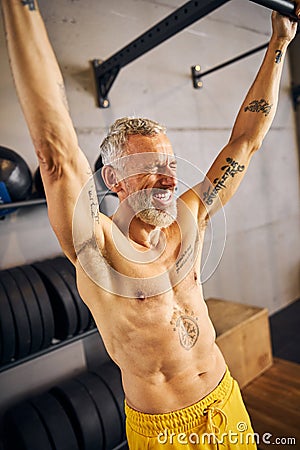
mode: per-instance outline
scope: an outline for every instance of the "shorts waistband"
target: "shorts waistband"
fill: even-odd
[[[128,425],[130,426],[132,430],[144,436],[150,437],[154,437],[168,429],[172,430],[175,434],[186,432],[204,422],[204,418],[207,413],[207,410],[213,407],[212,405],[218,404],[218,411],[227,400],[232,390],[233,382],[234,381],[227,367],[227,369],[221,381],[215,389],[209,394],[198,402],[185,408],[168,413],[158,414],[148,414],[137,411],[130,407],[125,400],[125,411]]]

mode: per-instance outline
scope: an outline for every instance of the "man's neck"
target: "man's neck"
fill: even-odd
[[[154,247],[158,245],[161,233],[159,228],[153,225],[148,224],[142,221],[142,220],[135,216],[131,209],[124,206],[122,206],[117,211],[111,218],[114,223],[122,232],[128,239],[137,244],[149,249]]]
[[[147,224],[135,216],[130,225],[128,236],[129,239],[142,246],[149,249],[157,246],[159,242],[160,238],[161,232],[160,228]]]

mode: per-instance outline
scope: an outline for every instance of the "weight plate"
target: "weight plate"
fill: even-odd
[[[54,449],[61,450],[79,450],[79,448],[75,433],[65,411],[56,398],[48,393],[45,393],[29,400],[30,402],[37,412],[44,426],[48,433],[50,441]]]
[[[7,270],[0,271],[0,279],[5,290],[12,310],[14,323],[15,323],[16,341],[16,345],[15,358],[18,359],[24,357],[28,355],[30,351],[31,339],[31,335],[29,319],[23,301],[20,291],[14,279],[11,275]]]
[[[123,436],[125,432],[125,420],[124,403],[125,397],[122,385],[121,374],[120,370],[116,364],[112,361],[103,364],[96,370],[91,371],[101,378],[111,392],[118,408],[119,413],[122,426]]]
[[[32,264],[34,268],[38,271],[47,289],[54,314],[55,330],[55,337],[58,339],[64,339],[73,336],[76,332],[78,321],[78,317],[73,299],[67,287],[61,278],[46,260],[41,262],[37,262]]]
[[[99,450],[103,442],[103,438],[100,421],[96,407],[92,399],[83,386],[77,381],[73,380],[69,380],[53,388],[49,392],[54,396],[55,396],[65,410],[76,434],[80,450]]]
[[[4,439],[4,450],[53,450],[48,437],[46,430],[37,413],[29,402],[24,402],[17,405],[5,413],[3,421]]]
[[[84,373],[77,378],[78,381],[83,384],[94,401],[102,424],[103,434],[104,437],[103,450],[111,450],[122,441],[122,426],[119,412],[114,399],[110,391],[100,377],[92,373]]]
[[[13,319],[12,312],[6,292],[0,281],[0,333],[1,347],[0,360],[1,364],[9,362],[14,357],[15,353],[16,338],[15,331],[15,327]]]
[[[8,271],[14,279],[18,286],[21,293],[26,310],[29,318],[31,334],[31,338],[30,353],[35,353],[41,348],[43,340],[43,327],[42,320],[37,300],[33,290],[28,280],[25,275],[20,269],[21,268],[16,267],[8,270]]]
[[[54,320],[53,313],[49,297],[43,282],[39,274],[32,266],[28,265],[24,265],[19,267],[21,271],[25,274],[35,294],[37,302],[39,307],[42,320],[43,328],[43,338],[42,349],[49,347],[54,337]]]
[[[61,261],[64,265],[66,269],[70,272],[75,281],[75,286],[76,284],[76,270],[74,266],[69,260],[69,259],[63,256],[59,256],[54,259],[56,261]],[[89,323],[87,329],[94,329],[96,326],[92,315],[88,309],[87,307],[85,308],[88,310],[89,316]],[[84,304],[83,302],[84,306],[86,306],[85,304]],[[77,290],[77,285],[76,288]]]
[[[75,306],[77,310],[78,318],[78,326],[77,333],[80,333],[88,329],[90,321],[90,313],[87,307],[81,298],[77,289],[75,277],[71,272],[67,266],[64,259],[60,258],[56,258],[52,260],[48,260],[52,267],[61,277],[67,286],[73,298]]]

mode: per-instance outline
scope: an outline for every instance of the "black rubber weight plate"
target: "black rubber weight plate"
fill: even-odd
[[[93,399],[99,414],[102,425],[104,439],[103,448],[105,450],[112,450],[113,448],[121,443],[123,434],[122,426],[119,411],[112,395],[110,391],[100,377],[92,373],[84,373],[77,378],[78,381],[83,384]]]
[[[63,258],[57,258],[48,261],[55,271],[59,274],[69,289],[74,301],[75,306],[77,310],[78,318],[78,326],[77,333],[80,333],[88,329],[90,321],[90,314],[88,309],[81,298],[78,292],[76,284],[75,276],[70,271],[66,262]]]
[[[26,310],[29,318],[31,334],[31,340],[30,353],[34,353],[41,349],[43,338],[43,325],[38,303],[36,297],[32,288],[28,280],[22,271],[17,267],[16,268],[10,269],[8,271],[14,279],[18,286],[21,293]]]
[[[54,261],[60,261],[64,266],[71,274],[75,281],[75,286],[76,284],[76,272],[75,268],[71,262],[67,258],[63,256],[59,256],[59,257],[54,258]],[[92,329],[96,327],[94,320],[91,313],[90,312],[86,306],[86,308],[88,312],[89,320],[89,321],[87,329]],[[85,307],[86,305],[83,302],[82,300],[82,302]],[[77,285],[76,288],[77,290]]]
[[[77,441],[76,436],[68,417],[66,413],[56,398],[49,393],[45,393],[30,400],[31,403],[38,413],[48,433],[50,442],[51,442],[53,449],[62,450],[80,450]]]
[[[29,402],[24,402],[7,411],[3,419],[4,438],[4,450],[53,450],[48,437],[46,430],[37,413]]]
[[[73,336],[76,332],[78,321],[78,316],[73,299],[67,287],[61,278],[47,261],[33,263],[33,266],[39,273],[47,289],[54,314],[55,330],[55,337],[58,339],[64,339]]]
[[[125,422],[124,401],[125,397],[124,392],[122,386],[121,374],[120,370],[116,364],[110,361],[97,368],[99,369],[92,371],[102,379],[111,392],[116,402],[119,411],[122,427],[123,436],[125,432]]]
[[[72,263],[64,256],[56,256],[58,257],[54,258],[55,262],[57,260],[63,261],[63,263],[65,267],[69,272],[71,274],[75,281],[76,288],[77,290],[76,279],[76,270]],[[87,329],[89,329],[89,330],[96,327],[93,316],[92,315],[88,308],[86,307],[87,311],[88,309],[89,319],[89,323]]]
[[[5,270],[0,272],[0,279],[5,290],[10,304],[12,309],[13,317],[15,325],[16,339],[16,347],[15,358],[18,359],[24,357],[28,355],[30,351],[31,339],[31,335],[29,319],[27,313],[23,300],[21,293],[14,279],[7,270]]]
[[[15,354],[15,346],[16,342],[15,329],[11,308],[7,297],[6,292],[0,281],[0,338],[1,342],[0,347],[1,350],[0,357],[1,364],[9,362],[13,358]]]
[[[72,424],[74,430],[76,434],[80,450],[98,450],[102,448],[101,445],[103,438],[100,421],[96,407],[92,399],[84,387],[77,381],[73,380],[69,380],[50,390],[50,393],[55,396],[65,410]]]
[[[19,267],[24,274],[27,278],[35,294],[37,302],[39,307],[42,320],[43,328],[43,338],[42,349],[49,347],[54,336],[54,320],[53,313],[48,294],[41,278],[36,270],[32,266],[28,265],[24,265]]]

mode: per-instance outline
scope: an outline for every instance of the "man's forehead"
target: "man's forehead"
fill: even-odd
[[[175,155],[172,153],[160,152],[146,152],[134,153],[128,154],[118,160],[126,166],[130,165],[130,166],[134,165],[139,166],[146,166],[150,164],[168,164],[176,160]]]
[[[170,141],[166,135],[162,133],[148,136],[140,135],[132,135],[128,136],[128,139],[126,147],[126,151],[128,154],[145,153],[158,153],[173,154],[172,146]]]

